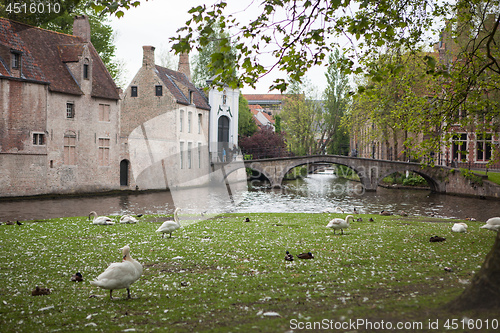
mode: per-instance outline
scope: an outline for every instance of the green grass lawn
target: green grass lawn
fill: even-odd
[[[500,173],[496,172],[491,172],[491,171],[487,173],[488,176],[488,180],[495,183],[500,185]],[[474,173],[481,174],[481,175],[485,175],[486,173],[485,171],[478,171],[474,170]]]
[[[295,332],[308,328],[330,328],[334,331],[374,331],[366,325],[392,324],[415,325],[416,331],[443,332],[445,323],[458,325],[454,332],[471,332],[467,325],[462,329],[463,318],[481,319],[484,325],[499,325],[498,311],[448,313],[445,305],[463,291],[493,245],[495,236],[493,232],[478,228],[483,222],[467,222],[470,230],[464,234],[451,233],[452,221],[418,217],[362,215],[364,222],[353,222],[342,236],[325,227],[330,219],[341,214],[228,214],[213,219],[187,224],[170,238],[163,238],[155,232],[164,217],[144,216],[137,225],[92,226],[85,218],[65,218],[0,226],[0,326],[2,332],[121,332],[134,330],[140,332]],[[113,291],[114,300],[109,300],[109,291],[92,286],[89,282],[102,272],[110,263],[121,261],[120,247],[130,244],[132,257],[142,263],[144,270],[142,277],[131,287],[132,299],[126,299],[126,290]],[[284,261],[285,250],[295,254],[312,251],[315,259]],[[31,296],[31,290],[37,286],[51,288],[52,294],[44,296]],[[84,281],[80,283],[70,282],[70,276],[78,271],[83,274]],[[446,237],[446,242],[431,243],[428,238],[435,235]],[[431,324],[439,324],[439,330],[429,329]],[[367,222],[370,216],[374,216],[375,222]],[[243,222],[248,215],[251,222]],[[352,322],[360,325],[353,329]],[[453,272],[444,271],[449,266]]]

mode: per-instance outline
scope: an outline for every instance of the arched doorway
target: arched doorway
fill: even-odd
[[[225,162],[227,159],[228,148],[229,142],[229,133],[230,119],[226,116],[221,116],[218,121],[218,147],[219,157],[220,161]]]
[[[120,186],[128,186],[129,184],[129,161],[127,160],[122,160],[120,163]]]

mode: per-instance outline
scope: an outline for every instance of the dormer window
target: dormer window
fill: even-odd
[[[12,68],[15,69],[20,69],[21,65],[21,54],[23,54],[19,51],[12,50],[11,52],[12,54]]]
[[[192,104],[193,104],[194,100],[193,102],[194,98],[193,91],[189,91],[189,103]]]

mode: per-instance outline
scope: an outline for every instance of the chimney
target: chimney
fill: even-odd
[[[91,33],[89,21],[87,16],[85,15],[81,15],[83,16],[76,16],[74,17],[73,28],[73,35],[81,38],[86,42],[90,42],[91,38]]]
[[[190,68],[189,61],[189,55],[190,54],[182,52],[179,57],[178,72],[184,73],[190,82],[191,80]]]
[[[155,47],[153,46],[143,46],[143,67],[151,67],[151,68],[155,66],[155,57],[154,53]]]

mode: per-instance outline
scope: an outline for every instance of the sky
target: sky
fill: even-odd
[[[215,0],[183,0],[177,1],[150,0],[141,2],[140,6],[125,11],[125,15],[121,18],[112,17],[110,23],[116,34],[115,41],[117,58],[125,64],[126,74],[124,82],[127,87],[142,64],[142,46],[151,45],[156,47],[156,58],[162,50],[171,50],[170,37],[176,36],[177,29],[184,26],[186,21],[191,17],[188,13],[189,9],[204,3],[208,6]],[[310,70],[306,76],[314,87],[321,92],[326,88],[325,67],[319,66]],[[277,76],[271,73],[256,84],[256,90],[249,87],[243,87],[242,92],[246,94],[254,94],[278,93],[277,91],[269,92],[268,88]],[[239,0],[232,3],[234,10],[242,12],[246,15],[258,15],[246,7],[250,0]]]

